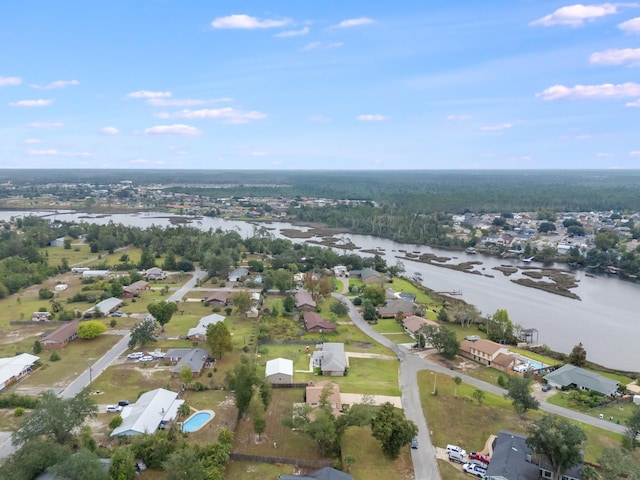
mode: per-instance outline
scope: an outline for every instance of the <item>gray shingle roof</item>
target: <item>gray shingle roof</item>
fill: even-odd
[[[591,371],[569,364],[568,364],[548,374],[544,378],[548,381],[563,386],[568,386],[573,384],[607,395],[611,395],[616,392],[619,386],[618,382]]]

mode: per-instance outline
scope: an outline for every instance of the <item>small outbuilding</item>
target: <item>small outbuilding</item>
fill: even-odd
[[[289,384],[293,383],[293,360],[282,358],[277,358],[272,360],[267,361],[266,366],[265,377],[268,382],[272,384]]]

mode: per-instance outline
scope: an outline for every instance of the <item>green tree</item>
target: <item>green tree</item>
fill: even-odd
[[[32,350],[35,355],[37,355],[42,352],[42,348],[41,343],[37,340],[35,340],[33,345]]]
[[[163,467],[166,473],[166,480],[207,480],[207,476],[204,468],[194,449],[185,447],[175,451],[169,455],[168,459],[164,462]]]
[[[58,475],[58,478],[69,480],[107,480],[108,475],[98,457],[95,453],[85,450],[82,450],[69,456],[61,462],[49,468],[49,470]]]
[[[608,448],[603,451],[602,455],[598,461],[600,468],[600,473],[599,480],[610,480],[621,479],[628,480],[640,480],[640,459],[633,452],[629,452],[618,448]]]
[[[155,321],[151,318],[147,318],[137,324],[131,329],[130,338],[128,345],[128,349],[134,349],[138,345],[144,347],[149,344],[157,341],[156,328]]]
[[[219,322],[215,324],[211,324],[207,327],[206,340],[208,346],[214,358],[221,359],[225,352],[231,352],[233,348],[232,336],[224,322]]]
[[[69,446],[52,443],[50,440],[42,438],[35,438],[23,444],[14,454],[4,460],[0,467],[0,477],[4,480],[20,480],[33,479],[50,467],[62,461],[73,453]]]
[[[236,364],[233,370],[229,371],[226,376],[226,381],[228,388],[235,391],[236,403],[240,415],[243,415],[248,409],[253,393],[253,385],[259,386],[265,407],[269,405],[271,398],[271,388],[270,384],[266,383],[263,377],[258,375],[255,367],[246,356],[242,356],[240,363]]]
[[[283,302],[283,306],[286,312],[289,313],[293,312],[295,308],[295,300],[293,296],[288,295],[284,298]]]
[[[491,341],[512,343],[514,339],[514,335],[513,332],[514,328],[507,311],[503,309],[498,309],[493,315],[489,323],[489,330],[487,333]]]
[[[381,443],[383,453],[388,457],[394,459],[398,457],[401,448],[406,445],[410,444],[412,438],[418,434],[418,427],[411,421],[406,419],[403,412],[395,408],[392,404],[387,402],[381,406],[371,423],[372,433],[375,438]]]
[[[347,315],[349,311],[347,306],[344,302],[340,301],[335,301],[335,302],[331,304],[330,309],[331,312],[335,314],[339,317],[342,316]]]
[[[527,429],[528,436],[526,443],[533,451],[547,459],[554,470],[555,479],[559,480],[565,471],[581,463],[582,459],[581,451],[586,435],[580,427],[559,416],[546,414],[539,419],[534,421]]]
[[[369,322],[374,322],[377,318],[377,310],[369,299],[365,299],[362,303],[363,309],[363,314],[362,312],[363,319]]]
[[[87,320],[89,321],[80,322],[77,333],[79,338],[88,339],[93,339],[105,332],[107,328],[101,321],[97,320]]]
[[[556,229],[555,224],[550,222],[541,222],[538,227],[538,231],[541,233],[546,233],[557,230]]]
[[[190,416],[191,412],[191,408],[186,402],[181,404],[178,408],[177,413],[178,420],[184,420]]]
[[[73,430],[83,424],[87,417],[95,417],[97,413],[97,407],[95,403],[89,396],[88,388],[84,388],[77,396],[67,399],[62,398],[49,390],[40,393],[38,405],[32,413],[12,435],[12,445],[20,445],[35,438],[43,437],[60,444],[68,443],[73,437]]]
[[[437,318],[439,322],[444,323],[448,322],[449,320],[449,316],[445,308],[443,307],[439,310]]]
[[[610,230],[603,230],[596,234],[594,241],[596,248],[603,251],[607,251],[616,247],[619,241],[619,238],[615,232]]]
[[[231,298],[231,302],[234,306],[236,310],[240,315],[244,317],[254,304],[253,300],[249,291],[243,291],[232,294]]]
[[[180,378],[183,383],[188,384],[193,380],[194,376],[194,375],[189,365],[185,364],[184,364],[181,369],[179,374]]]
[[[175,255],[172,251],[168,251],[166,255],[164,260],[163,267],[164,270],[173,271],[175,271],[177,267],[176,259]]]
[[[453,359],[457,355],[459,348],[459,344],[454,330],[446,326],[425,325],[422,330],[422,334],[424,335],[427,342],[441,354],[446,358]]]
[[[386,294],[385,289],[380,285],[367,285],[364,289],[362,295],[363,299],[369,300],[373,306],[385,305]]]
[[[454,391],[454,397],[457,397],[457,390],[458,386],[462,383],[462,378],[458,376],[454,376],[453,380],[455,384]]]
[[[476,388],[472,393],[472,397],[477,401],[478,405],[482,405],[483,402],[485,397],[485,392],[481,389]]]
[[[136,463],[132,450],[124,446],[115,449],[111,455],[111,465],[109,471],[110,478],[114,480],[131,480],[135,476],[136,470]]]
[[[155,258],[151,250],[147,248],[143,248],[142,251],[140,261],[138,265],[139,269],[146,270],[156,266],[155,263]]]
[[[147,307],[148,312],[154,317],[157,323],[161,325],[161,331],[164,332],[164,327],[171,319],[174,313],[178,312],[178,305],[174,302],[161,301],[149,304]]]
[[[579,367],[583,367],[586,363],[587,353],[582,344],[583,343],[578,343],[580,344],[574,346],[569,356],[569,363]]]
[[[508,397],[512,399],[512,404],[516,412],[521,414],[525,413],[529,410],[537,410],[539,407],[539,402],[530,394],[530,388],[531,380],[527,377],[522,377],[515,375],[509,377],[508,384]]]
[[[351,467],[356,463],[356,459],[355,456],[351,455],[346,455],[343,459],[344,464],[347,468],[347,472],[350,472]]]
[[[265,407],[260,387],[254,384],[252,395],[248,409],[250,415],[252,420],[254,430],[260,440],[261,435],[266,429]]]
[[[284,269],[279,269],[272,272],[273,283],[275,287],[283,294],[287,291],[292,289],[293,281],[292,272],[288,270]]]
[[[640,434],[640,407],[636,406],[633,406],[633,412],[631,416],[626,420],[625,425],[625,434],[629,441],[629,445],[632,450],[637,446],[637,439]]]

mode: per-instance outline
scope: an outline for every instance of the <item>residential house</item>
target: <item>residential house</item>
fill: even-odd
[[[211,293],[202,300],[204,305],[210,306],[227,307],[230,303],[231,293],[224,291],[217,291]]]
[[[236,282],[240,281],[241,278],[246,278],[249,274],[249,270],[246,268],[242,267],[234,270],[230,273],[228,277],[228,281],[232,282]]]
[[[172,374],[179,374],[181,371],[184,365],[188,365],[195,377],[196,376],[200,376],[208,361],[209,355],[208,351],[198,348],[191,349],[185,348],[178,348],[174,349],[169,349],[164,356],[164,360],[175,365],[172,370]]]
[[[508,346],[497,343],[489,340],[479,338],[471,340],[466,339],[461,342],[460,347],[460,353],[461,355],[479,362],[505,371],[515,363],[516,358],[510,351]]]
[[[366,284],[382,284],[387,280],[386,276],[375,270],[370,268],[366,268],[361,271],[360,276],[361,280]]]
[[[106,316],[112,313],[117,310],[122,306],[123,302],[121,299],[114,297],[110,297],[100,302],[83,313],[83,317],[91,317],[97,311]]]
[[[313,311],[309,311],[304,313],[304,321],[306,330],[310,333],[319,333],[334,332],[336,329],[336,324],[325,320],[317,313]]]
[[[352,480],[353,478],[350,474],[334,469],[331,467],[326,467],[321,469],[305,475],[281,475],[280,478],[282,480]]]
[[[547,461],[543,458],[539,458],[526,443],[526,436],[504,430],[499,432],[494,445],[490,463],[483,478],[487,480],[530,480],[549,479],[553,478],[553,474]],[[563,473],[560,480],[582,480],[581,470],[583,466],[582,463]]]
[[[43,321],[47,321],[51,320],[51,313],[49,312],[33,312],[31,317],[31,321],[35,321],[39,322]]]
[[[415,338],[417,333],[426,325],[431,325],[438,326],[437,322],[420,317],[415,315],[410,315],[412,316],[405,317],[402,322],[404,330],[413,337]]]
[[[99,278],[103,278],[107,277],[110,273],[109,270],[87,270],[82,272],[82,279]]]
[[[39,359],[39,357],[26,353],[22,353],[12,357],[0,358],[0,390],[2,390],[12,383],[16,381],[30,373],[33,366]]]
[[[298,290],[295,295],[295,303],[296,309],[303,311],[315,311],[316,307],[316,303],[313,299],[311,293],[305,290]]]
[[[142,394],[138,400],[133,404],[125,406],[120,414],[123,420],[121,425],[113,430],[110,436],[129,436],[143,434],[154,434],[158,428],[163,428],[166,423],[174,420],[177,416],[178,407],[185,402],[178,399],[178,393],[159,388]]]
[[[134,282],[127,286],[123,287],[123,296],[126,298],[131,298],[138,295],[142,292],[149,289],[149,282],[142,280]]]
[[[613,396],[618,391],[620,384],[616,380],[610,379],[594,372],[569,364],[568,364],[548,374],[544,378],[548,384],[555,388],[574,387],[583,390],[594,391],[609,396]]]
[[[306,404],[313,408],[319,408],[322,396],[326,391],[326,401],[331,407],[334,415],[337,416],[342,412],[342,406],[340,394],[339,385],[336,383],[328,381],[322,381],[317,383],[311,382],[306,386],[305,395]]]
[[[63,247],[64,245],[65,237],[60,237],[50,241],[48,245],[52,247]]]
[[[282,358],[275,358],[277,359],[270,360],[266,362],[265,379],[272,384],[291,384],[293,381],[293,360]]]
[[[142,274],[147,280],[162,280],[166,278],[167,277],[167,273],[162,270],[161,268],[157,267],[153,267],[143,271]]]
[[[55,330],[43,336],[40,341],[42,348],[47,349],[52,349],[63,348],[72,341],[77,338],[77,333],[79,322],[80,321],[76,320],[67,323]]]
[[[386,302],[386,305],[377,308],[379,315],[383,318],[390,318],[395,317],[399,314],[413,314],[417,306],[414,302],[402,299],[391,299]]]
[[[320,368],[322,375],[331,376],[344,376],[348,366],[348,361],[344,349],[344,343],[336,343],[326,342],[318,346],[319,347],[312,353],[312,366],[315,368]]]
[[[224,321],[225,317],[221,315],[214,313],[201,318],[198,323],[196,327],[189,329],[187,336],[188,339],[193,340],[195,339],[200,340],[205,339],[207,331],[209,325],[213,325],[220,322]]]

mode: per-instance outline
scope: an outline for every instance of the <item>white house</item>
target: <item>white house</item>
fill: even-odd
[[[204,339],[206,336],[208,326],[224,321],[225,317],[221,315],[215,313],[201,318],[198,323],[196,327],[190,328],[186,336],[190,339]]]
[[[30,373],[32,367],[39,358],[39,357],[26,353],[22,353],[13,357],[4,358],[0,358],[0,390],[2,390],[10,384],[16,381]]]
[[[265,376],[268,382],[272,384],[291,384],[293,381],[293,360],[282,358],[277,358],[272,360],[267,361],[266,366]]]
[[[144,393],[135,403],[124,407],[121,413],[123,421],[121,425],[113,430],[110,436],[129,436],[147,433],[152,434],[159,428],[168,422],[173,421],[177,416],[178,407],[183,404],[184,400],[177,399],[178,393],[160,388],[154,390]]]

